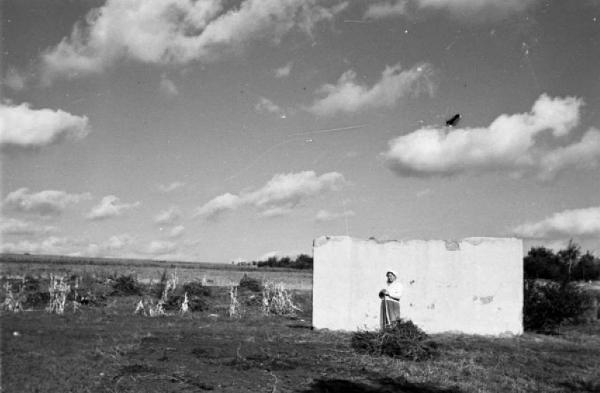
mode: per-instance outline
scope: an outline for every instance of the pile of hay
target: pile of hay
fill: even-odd
[[[431,340],[427,334],[409,320],[400,320],[378,332],[361,331],[353,334],[351,341],[351,345],[357,352],[377,356],[385,355],[394,358],[415,361],[420,361],[430,359],[438,355],[437,344]]]

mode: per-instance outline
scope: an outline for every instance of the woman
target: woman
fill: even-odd
[[[387,280],[387,287],[383,289],[379,292],[379,297],[382,299],[381,304],[380,322],[381,330],[390,325],[395,321],[400,320],[400,300],[403,288],[399,281],[397,281],[397,273],[391,269],[386,272]]]

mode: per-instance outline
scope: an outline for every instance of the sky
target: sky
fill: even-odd
[[[600,256],[600,1],[482,0],[383,0],[361,1],[319,0],[6,0],[1,3],[0,139],[1,179],[1,246],[3,252],[224,262],[311,253],[313,239],[327,234],[382,239],[457,239],[482,236],[523,238],[525,252],[534,245],[560,249],[571,239]],[[449,126],[445,122],[460,113],[459,121]]]

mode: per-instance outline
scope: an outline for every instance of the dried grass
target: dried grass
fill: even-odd
[[[26,297],[24,293],[24,284],[25,280],[23,278],[23,282],[18,285],[18,290],[16,291],[14,290],[12,285],[7,281],[4,286],[5,292],[5,299],[2,305],[2,309],[6,311],[13,312],[19,312],[24,310],[22,305],[25,301]]]
[[[421,361],[431,359],[437,355],[437,344],[429,339],[428,335],[409,320],[405,321],[401,320],[377,332],[362,331],[353,334],[351,341],[352,347],[358,352],[378,356],[384,355],[389,357],[415,361]]]
[[[241,305],[238,299],[238,286],[231,286],[229,292],[230,298],[230,302],[228,312],[228,317],[238,319],[242,317],[243,313],[241,307]]]
[[[270,315],[270,314],[291,316],[295,315],[297,311],[302,311],[300,307],[293,302],[292,294],[286,289],[283,283],[276,283],[268,281],[264,283],[262,293],[262,311],[263,315]]]
[[[50,277],[49,288],[50,300],[48,305],[45,310],[50,313],[55,313],[60,315],[64,314],[67,297],[71,290],[70,286],[67,282],[64,277],[51,274]]]

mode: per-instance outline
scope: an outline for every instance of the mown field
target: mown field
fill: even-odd
[[[356,352],[352,344],[352,333],[311,330],[311,290],[291,290],[294,302],[302,309],[293,315],[263,315],[260,310],[260,291],[241,290],[238,297],[243,311],[240,318],[229,318],[230,295],[227,288],[214,286],[207,293],[201,310],[181,315],[174,309],[167,316],[153,317],[134,315],[133,311],[141,296],[114,292],[115,281],[96,276],[94,290],[100,300],[73,310],[68,304],[64,315],[45,313],[43,301],[30,303],[22,313],[1,312],[1,386],[3,392],[352,392],[376,393],[399,392],[600,392],[600,323],[562,327],[559,335],[552,336],[528,333],[518,337],[497,338],[460,335],[435,335],[430,338],[437,344],[438,356],[418,362]],[[156,289],[147,282],[140,285],[144,296],[152,296]]]

